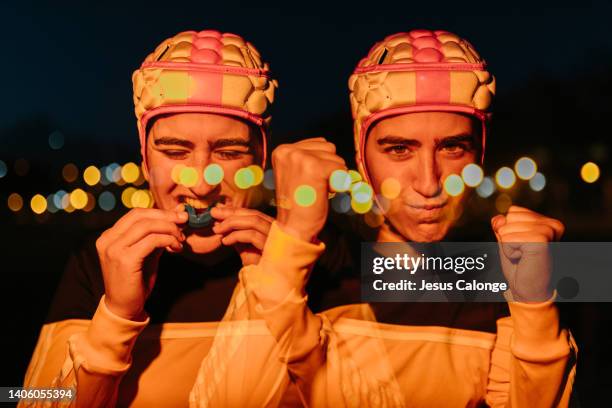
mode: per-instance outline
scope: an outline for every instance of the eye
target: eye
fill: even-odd
[[[168,157],[175,159],[179,159],[183,158],[187,156],[188,152],[183,150],[164,150],[163,153]]]
[[[222,159],[225,160],[235,160],[243,158],[244,156],[249,154],[249,152],[247,151],[231,150],[218,150],[214,153],[217,155]]]
[[[400,144],[396,145],[392,145],[384,149],[384,152],[389,154],[393,156],[402,156],[411,153],[411,152],[410,148],[406,145]]]
[[[460,143],[450,143],[445,145],[441,146],[440,150],[445,153],[451,156],[462,156],[465,152],[469,150],[469,147],[464,144]]]

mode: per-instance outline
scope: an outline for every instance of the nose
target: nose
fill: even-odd
[[[193,168],[194,168],[197,173],[197,183],[189,188],[193,194],[199,197],[203,197],[209,195],[219,189],[220,189],[220,184],[215,185],[211,185],[206,182],[204,178],[204,172],[207,167],[211,162],[210,158],[208,154],[202,154],[196,156],[188,165]]]
[[[422,196],[428,198],[432,198],[441,194],[442,190],[441,173],[434,153],[432,154],[424,154],[415,161],[416,167],[413,172],[413,189]]]

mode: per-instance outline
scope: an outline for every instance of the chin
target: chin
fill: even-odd
[[[187,246],[192,253],[197,254],[205,254],[213,252],[217,250],[224,245],[221,243],[222,235],[215,234],[207,236],[203,236],[192,234],[187,237],[186,242]]]
[[[402,236],[408,240],[415,242],[433,242],[440,241],[447,235],[448,229],[448,225],[442,222],[435,222],[431,223],[420,223],[408,226],[404,226],[400,229]]]

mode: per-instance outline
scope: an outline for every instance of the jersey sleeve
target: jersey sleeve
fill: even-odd
[[[577,346],[570,332],[560,326],[559,313],[553,299],[538,303],[526,303],[516,302],[509,299],[510,316],[497,320],[497,337],[491,360],[486,400],[490,407],[568,407],[576,372]]]

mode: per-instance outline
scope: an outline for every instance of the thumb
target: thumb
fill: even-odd
[[[506,216],[502,214],[499,214],[491,218],[491,225],[497,239],[500,240],[500,237],[498,233],[499,228],[506,224]]]

